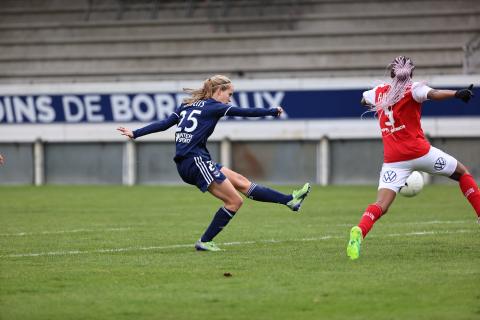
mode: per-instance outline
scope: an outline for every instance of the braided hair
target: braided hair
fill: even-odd
[[[388,66],[392,79],[389,90],[384,94],[382,98],[374,107],[376,112],[382,111],[386,112],[395,104],[402,99],[408,87],[412,85],[412,74],[415,67],[413,61],[409,58],[405,56],[397,56]]]

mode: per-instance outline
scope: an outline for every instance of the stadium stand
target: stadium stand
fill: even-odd
[[[215,71],[237,78],[376,76],[385,74],[385,62],[399,54],[413,56],[420,72],[424,74],[448,74],[477,73],[479,68],[480,1],[474,0],[277,0],[263,1],[249,0],[171,1],[149,0],[93,0],[71,1],[47,0],[4,0],[0,9],[0,83],[61,82],[197,79]]]

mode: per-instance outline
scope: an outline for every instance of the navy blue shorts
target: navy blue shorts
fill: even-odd
[[[200,157],[193,157],[184,159],[176,163],[178,172],[183,181],[189,184],[197,186],[202,192],[206,192],[210,184],[214,181],[218,183],[223,182],[226,178],[224,174],[220,170],[222,166],[210,160],[204,160]]]

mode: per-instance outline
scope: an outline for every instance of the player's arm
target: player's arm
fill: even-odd
[[[369,102],[368,104],[366,100],[363,96],[360,102],[361,105],[367,107],[371,106],[370,105]]]
[[[433,89],[429,90],[428,95],[427,93],[427,98],[431,100],[443,100],[453,98],[457,98],[465,102],[466,103],[468,103],[470,99],[474,96],[472,89],[473,89],[473,84],[471,84],[468,88],[464,89],[456,90],[445,90]]]
[[[3,165],[4,161],[4,158],[2,154],[0,154],[0,165]]]
[[[120,127],[116,129],[121,132],[121,134],[133,139],[152,133],[164,131],[177,124],[179,119],[179,117],[176,113],[172,113],[168,118],[163,120],[152,123],[146,126],[133,131],[127,128]]]
[[[432,89],[428,92],[427,97],[430,100],[443,100],[455,97],[456,90],[446,90],[436,89]]]
[[[377,87],[373,88],[373,89],[363,92],[361,102],[360,100],[361,105],[367,107],[372,107],[370,106],[374,105],[375,99],[375,91]]]
[[[277,117],[280,116],[283,111],[284,110],[280,107],[272,108],[268,109],[262,108],[246,108],[232,107],[228,107],[228,108],[222,116],[231,116],[250,117],[254,117],[273,116]]]

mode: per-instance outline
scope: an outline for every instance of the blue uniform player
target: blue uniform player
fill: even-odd
[[[298,211],[303,201],[310,191],[310,184],[306,183],[301,189],[294,191],[290,196],[254,183],[243,176],[213,161],[206,147],[207,139],[213,132],[217,123],[222,117],[229,116],[255,117],[274,116],[279,116],[284,110],[280,107],[269,109],[247,108],[240,108],[229,105],[234,88],[229,78],[221,75],[216,75],[206,80],[202,88],[198,89],[184,89],[192,96],[184,101],[167,119],[153,123],[142,128],[132,131],[123,127],[118,128],[121,134],[133,139],[152,133],[166,130],[172,126],[177,125],[175,136],[176,148],[176,154],[174,160],[182,180],[189,184],[195,185],[203,192],[209,191],[212,195],[223,201],[224,205],[216,213],[211,223],[202,236],[195,244],[195,249],[203,251],[219,251],[220,249],[212,240],[231,220],[242,205],[243,201],[237,190],[248,198],[259,201],[284,204],[294,211]]]

